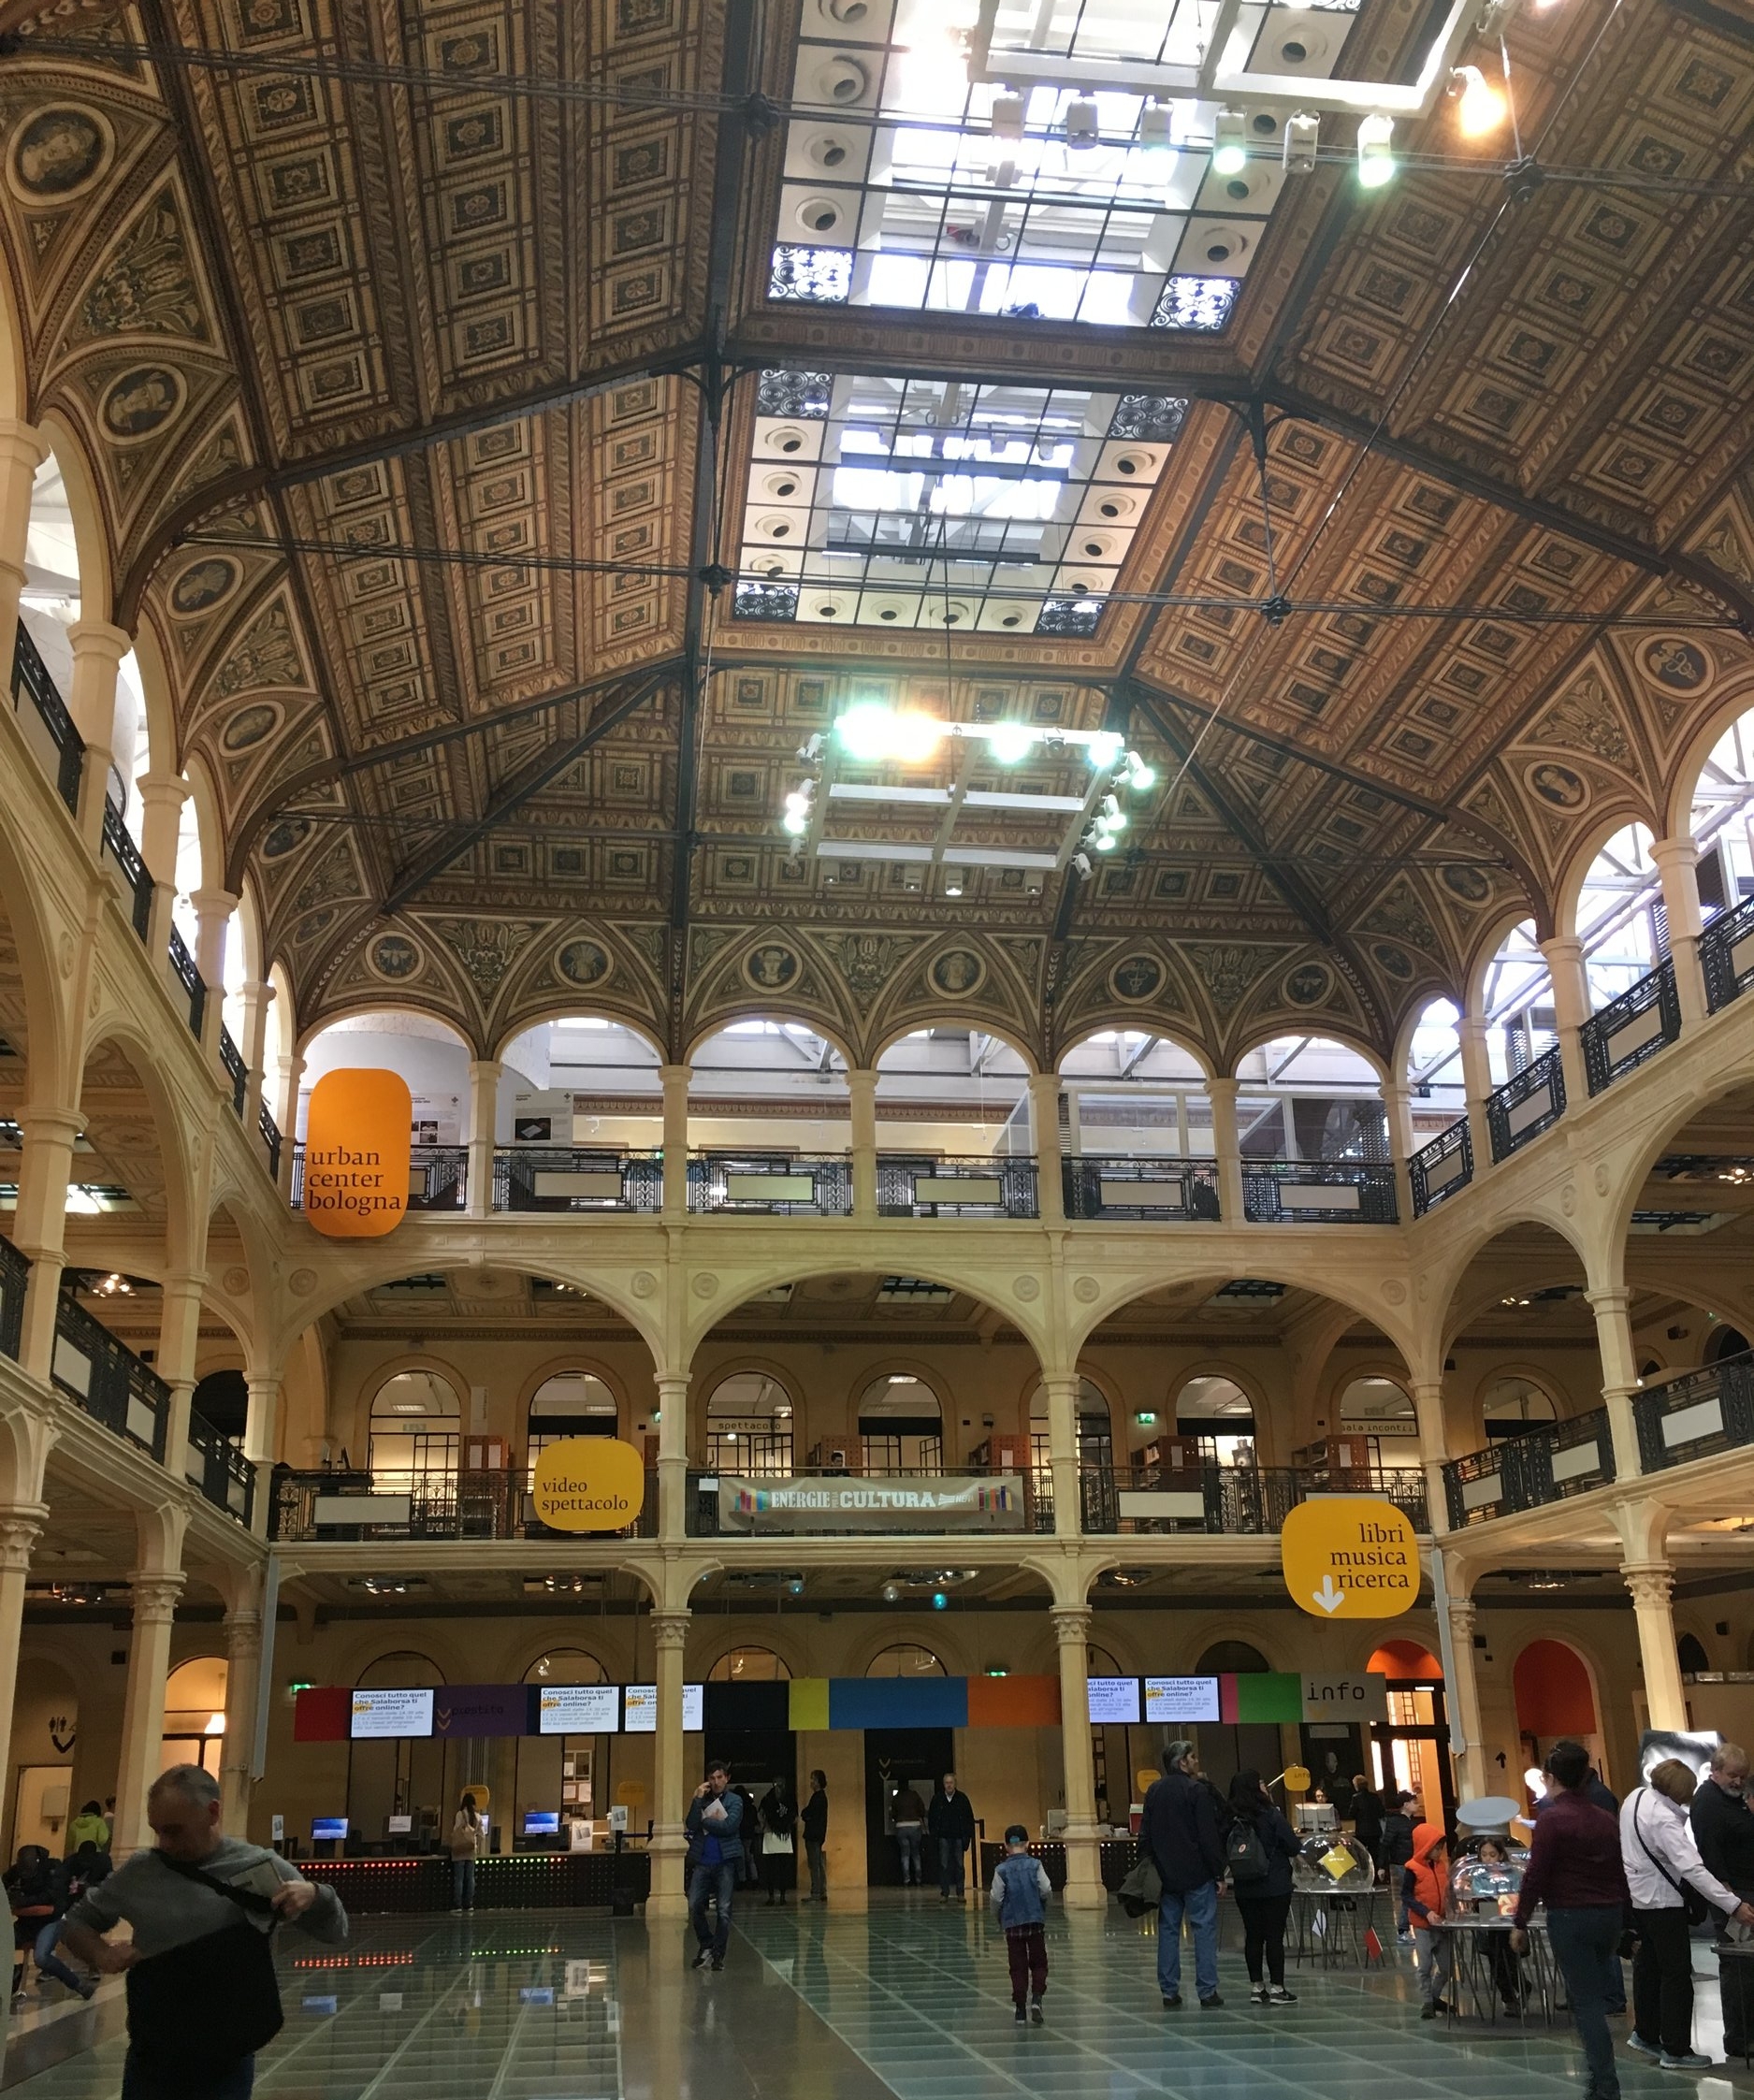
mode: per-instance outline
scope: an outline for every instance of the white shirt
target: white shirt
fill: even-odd
[[[1624,1869],[1634,1908],[1648,1910],[1682,1907],[1683,1896],[1677,1883],[1685,1882],[1718,1910],[1728,1914],[1739,1908],[1741,1900],[1705,1869],[1693,1838],[1687,1807],[1650,1788],[1643,1786],[1629,1795],[1620,1811],[1621,1846]]]

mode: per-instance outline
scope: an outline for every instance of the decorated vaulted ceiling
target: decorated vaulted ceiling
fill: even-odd
[[[1738,0],[1567,0],[1506,20],[1524,168],[1506,180],[1507,140],[1460,141],[1452,101],[1397,134],[1397,180],[1360,189],[1348,123],[1326,120],[1314,171],[1284,173],[1275,148],[1226,188],[1206,171],[1136,237],[1120,175],[1077,302],[1022,268],[994,295],[984,202],[910,133],[872,129],[904,75],[909,0],[602,0],[562,8],[522,1],[160,0],[0,5],[1,229],[38,418],[57,417],[91,458],[114,581],[106,616],[153,630],[183,748],[213,779],[234,885],[250,881],[305,1027],[349,1007],[413,1002],[487,1048],[540,1014],[584,1007],[633,1021],[678,1050],[721,1019],[783,1007],[863,1052],[899,1028],[955,1014],[1049,1053],[1088,1027],[1161,1023],[1226,1055],[1284,1021],[1386,1048],[1411,1007],[1460,983],[1481,944],[1520,915],[1548,929],[1562,872],[1616,820],[1654,824],[1691,743],[1753,679],[1754,17]],[[795,852],[779,821],[803,743],[874,695],[961,721],[1117,733],[1156,771],[1119,849],[1083,874],[995,864],[1038,841],[1026,816],[989,815],[989,859],[955,886],[875,857]],[[1254,12],[1354,78],[1409,79],[1429,18],[1407,0]],[[920,460],[1022,457],[1011,494],[972,521]],[[1091,216],[1094,162],[1016,177],[1038,215]],[[1026,789],[1075,796],[1065,751],[1042,744],[1018,772]],[[874,136],[895,148],[888,189],[870,167]],[[1496,70],[1497,31],[1459,52]]]

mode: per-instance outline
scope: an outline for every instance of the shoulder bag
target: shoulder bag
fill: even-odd
[[[1689,1928],[1703,1925],[1715,1912],[1715,1908],[1703,1894],[1685,1882],[1678,1880],[1651,1850],[1644,1834],[1636,1803],[1632,1810],[1631,1819],[1633,1831],[1646,1858],[1667,1883],[1681,1896],[1684,1914]],[[1641,1793],[1648,1789],[1639,1789]]]
[[[127,2023],[131,2045],[150,2065],[189,2074],[210,2073],[254,2054],[280,2032],[283,2020],[269,1933],[263,1933],[248,1922],[249,1916],[277,1916],[271,1899],[155,1851],[151,1855],[167,1871],[206,1887],[236,1904],[242,1915],[230,1925],[143,1960],[126,1971]]]

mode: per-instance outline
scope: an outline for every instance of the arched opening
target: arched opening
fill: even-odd
[[[1512,1375],[1492,1381],[1482,1397],[1483,1427],[1488,1443],[1525,1435],[1531,1427],[1558,1420],[1558,1411],[1551,1395],[1542,1386],[1527,1376]]]
[[[411,1098],[411,1209],[460,1209],[465,1198],[467,1169],[466,1142],[471,1103],[470,1050],[451,1028],[421,1013],[384,1010],[346,1016],[321,1029],[307,1045],[295,1130],[302,1144],[312,1089],[331,1070],[384,1069],[398,1073],[409,1086]]]
[[[1502,1484],[1487,1449],[1512,1437],[1601,1410],[1602,1379],[1595,1317],[1587,1296],[1587,1280],[1580,1255],[1567,1239],[1548,1226],[1526,1221],[1507,1226],[1476,1251],[1458,1282],[1447,1314],[1452,1325],[1445,1354],[1444,1401],[1451,1455],[1477,1454],[1484,1470],[1480,1493],[1495,1497]]]
[[[1286,1036],[1272,1038],[1248,1051],[1237,1064],[1239,1131],[1242,1158],[1295,1162],[1385,1161],[1390,1157],[1380,1074],[1368,1059],[1344,1043],[1319,1036]]]
[[[1557,1023],[1550,970],[1537,942],[1532,918],[1508,930],[1485,971],[1482,989],[1482,1014],[1486,1025],[1486,1044],[1493,1084],[1500,1086],[1557,1044]]]
[[[519,1848],[544,1850],[569,1849],[573,1821],[594,1825],[612,1799],[611,1761],[616,1745],[616,1722],[605,1711],[608,1728],[553,1732],[545,1726],[535,1737],[518,1737],[515,1752],[515,1792],[517,1820],[511,1838]],[[544,1652],[525,1670],[522,1682],[543,1688],[608,1687],[612,1681],[601,1660],[582,1649],[558,1645]]]
[[[567,1370],[549,1375],[531,1397],[526,1416],[527,1465],[532,1486],[536,1461],[547,1445],[576,1437],[616,1437],[618,1428],[618,1412],[615,1396],[600,1376],[582,1370]]]
[[[1710,1658],[1702,1642],[1692,1632],[1683,1632],[1677,1638],[1677,1662],[1683,1675],[1692,1675],[1711,1672]]]
[[[707,1672],[706,1681],[710,1683],[766,1683],[790,1681],[792,1673],[784,1658],[771,1649],[756,1645],[740,1645],[730,1650],[717,1659]]]
[[[1091,1035],[1066,1051],[1060,1064],[1063,1149],[1068,1157],[1138,1159],[1162,1155],[1183,1159],[1213,1158],[1215,1143],[1206,1073],[1198,1059],[1178,1043],[1142,1029],[1106,1029]]]
[[[1250,1468],[1256,1463],[1256,1428],[1253,1399],[1233,1379],[1207,1374],[1187,1380],[1174,1395],[1173,1407],[1177,1436],[1193,1443],[1202,1463]]]
[[[1223,1791],[1239,1770],[1254,1769],[1268,1781],[1283,1771],[1289,1760],[1283,1753],[1287,1732],[1283,1724],[1268,1722],[1227,1722],[1213,1720],[1190,1725],[1185,1731],[1196,1743],[1206,1773]],[[1268,1673],[1271,1664],[1254,1644],[1231,1637],[1207,1644],[1192,1667],[1194,1675],[1213,1677]],[[1159,1765],[1166,1740],[1185,1731],[1160,1729],[1152,1754]]]
[[[349,1741],[345,1816],[351,1830],[347,1846],[411,1838],[436,1844],[448,1832],[456,1803],[447,1799],[448,1780],[457,1778],[460,1784],[486,1778],[486,1742],[453,1745],[437,1736]],[[375,1658],[359,1673],[356,1689],[442,1688],[446,1678],[432,1658],[417,1652],[397,1650]],[[447,1754],[455,1747],[463,1768],[460,1774],[446,1773]],[[332,1817],[340,1804],[325,1803],[316,1812]]]
[[[1420,1145],[1468,1112],[1459,1033],[1460,1007],[1444,996],[1428,1001],[1418,1012],[1408,1036],[1407,1082],[1411,1091],[1414,1145]]]
[[[1661,901],[1660,877],[1650,853],[1652,834],[1647,825],[1636,822],[1619,829],[1601,848],[1583,877],[1576,910],[1576,932],[1583,949],[1591,1008],[1599,1010],[1647,975],[1668,947],[1666,912]]]
[[[1574,1738],[1587,1745],[1599,1772],[1602,1769],[1602,1742],[1595,1697],[1587,1667],[1575,1649],[1563,1641],[1543,1637],[1529,1643],[1517,1656],[1513,1667],[1513,1687],[1516,1724],[1523,1753],[1522,1772],[1543,1770],[1547,1750],[1560,1738]]]
[[[419,1367],[393,1373],[373,1393],[370,1417],[369,1468],[374,1493],[412,1498],[415,1524],[436,1517],[456,1497],[460,1456],[461,1409],[458,1392],[447,1375]]]
[[[508,1164],[506,1207],[520,1210],[588,1210],[625,1199],[624,1166],[635,1160],[644,1166],[632,1183],[642,1191],[641,1208],[656,1208],[661,1196],[662,1092],[659,1051],[636,1031],[613,1019],[581,1013],[544,1021],[521,1033],[503,1050],[496,1101],[495,1142]],[[611,970],[608,952],[593,940],[576,939],[561,949],[557,966],[587,981]]]
[[[1754,714],[1750,710],[1734,720],[1713,746],[1703,762],[1691,797],[1689,831],[1699,848],[1696,877],[1703,917],[1709,919],[1754,893]]]
[[[1077,1430],[1080,1471],[1094,1469],[1106,1473],[1114,1463],[1114,1435],[1111,1411],[1105,1393],[1088,1378],[1080,1377],[1077,1399]],[[1051,1439],[1049,1399],[1045,1384],[1037,1381],[1030,1400],[1030,1466],[1036,1492],[1051,1498],[1052,1490]]]
[[[938,1474],[944,1470],[944,1427],[942,1407],[935,1390],[921,1378],[910,1372],[886,1372],[867,1383],[859,1398],[858,1415],[862,1469],[867,1474]]]
[[[1027,1065],[1017,1050],[1001,1037],[978,1030],[946,1026],[915,1031],[886,1047],[877,1061],[876,1104],[879,1145],[878,1205],[882,1214],[969,1217],[1036,1215],[1035,1140],[1030,1126]],[[978,967],[971,951],[953,949],[934,963],[935,983],[947,968]]]
[[[699,1210],[790,1214],[850,1213],[850,1107],[846,1061],[839,1049],[805,1022],[778,1019],[747,1019],[732,1023],[696,1047],[691,1054],[689,1086],[690,1208]],[[756,949],[747,965],[749,972],[797,970],[797,958],[790,949],[776,944]]]
[[[914,1679],[929,1676],[946,1676],[948,1673],[940,1658],[930,1648],[918,1644],[899,1643],[886,1647],[871,1659],[864,1673],[867,1678],[894,1678]]]
[[[1413,1399],[1401,1383],[1381,1375],[1369,1375],[1348,1380],[1336,1399],[1340,1435],[1367,1438],[1372,1465],[1416,1465],[1418,1427]]]
[[[787,1477],[794,1468],[794,1419],[792,1399],[786,1388],[768,1373],[751,1370],[733,1373],[715,1385],[707,1403],[706,1465],[710,1469],[746,1477]]]
[[[1713,1327],[1704,1354],[1704,1361],[1710,1364],[1719,1363],[1727,1358],[1747,1354],[1749,1348],[1747,1339],[1739,1328],[1727,1323],[1719,1323]]]
[[[171,1672],[167,1681],[160,1771],[183,1763],[196,1764],[218,1776],[224,1748],[228,1665],[223,1658],[204,1657],[186,1660]]]
[[[1373,1727],[1371,1776],[1378,1792],[1394,1788],[1415,1796],[1420,1811],[1432,1819],[1452,1823],[1456,1805],[1449,1757],[1443,1671],[1439,1659],[1415,1640],[1399,1636],[1384,1642],[1370,1657],[1366,1671],[1387,1678],[1388,1722]]]

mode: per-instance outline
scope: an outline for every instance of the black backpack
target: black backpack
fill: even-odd
[[[1268,1856],[1260,1836],[1253,1824],[1239,1818],[1226,1833],[1225,1844],[1226,1864],[1232,1882],[1239,1885],[1266,1879],[1268,1870]]]

